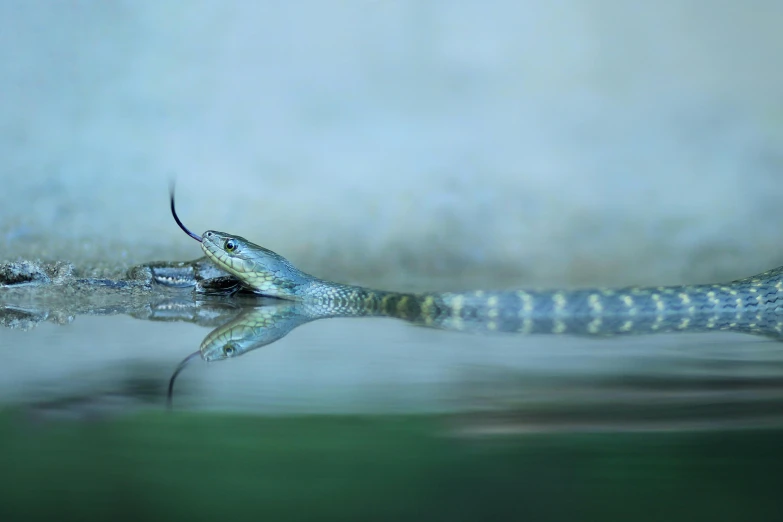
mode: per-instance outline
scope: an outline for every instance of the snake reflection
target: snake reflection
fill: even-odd
[[[170,401],[175,379],[188,363],[198,357],[207,362],[214,362],[235,358],[280,340],[297,327],[315,320],[342,317],[347,315],[336,313],[326,313],[298,302],[286,301],[272,301],[271,304],[248,307],[238,314],[236,312],[226,313],[227,321],[207,334],[201,343],[198,350],[184,359],[176,369],[170,380],[169,392]],[[747,333],[779,339],[780,335],[776,326],[777,320],[774,315],[767,323],[762,322],[751,328],[745,325],[727,325],[721,330],[742,333]],[[668,329],[657,329],[643,332],[639,330],[629,331],[619,326],[614,332],[603,330],[600,336],[646,334],[682,331],[674,326]],[[704,332],[714,330],[707,326],[709,320],[696,317],[692,326],[688,328],[687,332]],[[538,325],[534,320],[531,330],[551,334],[550,323],[547,319],[542,319]],[[464,331],[464,328],[455,329],[449,328],[447,323],[441,323],[436,327],[446,330],[450,329]],[[585,330],[583,335],[596,336]],[[434,326],[411,321],[424,326]],[[377,317],[384,317],[380,312]]]

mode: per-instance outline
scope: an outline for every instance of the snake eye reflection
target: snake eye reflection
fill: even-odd
[[[227,239],[224,244],[224,247],[225,251],[230,252],[228,253],[235,251],[237,247],[237,242],[232,239]]]
[[[223,347],[223,351],[224,355],[230,357],[234,355],[236,351],[236,349],[232,344],[228,344]]]

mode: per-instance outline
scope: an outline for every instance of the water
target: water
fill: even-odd
[[[233,357],[209,363],[195,357],[179,374],[167,409],[168,381],[182,359],[197,350],[208,353],[211,332],[259,307],[273,315],[281,308],[268,301],[212,299],[196,303],[187,289],[128,306],[71,316],[6,306],[2,313],[29,329],[0,329],[0,463],[0,514],[4,521],[49,516],[76,520],[113,518],[188,519],[221,516],[298,520],[513,519],[687,519],[708,514],[715,520],[771,520],[781,513],[778,499],[783,415],[783,350],[777,341],[735,333],[675,334],[605,338],[503,335],[482,336],[424,328],[391,319],[327,319],[259,329],[249,352],[235,335]]]

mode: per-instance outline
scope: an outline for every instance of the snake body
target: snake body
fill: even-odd
[[[455,330],[533,333],[559,333],[600,335],[677,331],[731,330],[777,336],[783,332],[783,267],[729,283],[656,287],[599,288],[568,290],[449,292],[441,293],[399,293],[342,284],[320,279],[298,269],[285,258],[242,237],[215,231],[208,231],[200,238],[203,251],[212,263],[235,278],[244,288],[259,295],[294,301],[312,317],[341,316],[389,316],[424,325]]]

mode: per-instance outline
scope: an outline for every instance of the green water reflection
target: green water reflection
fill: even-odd
[[[780,431],[674,432],[631,434],[570,434],[477,438],[454,436],[451,417],[425,416],[259,418],[246,416],[144,414],[109,422],[61,424],[44,428],[26,424],[10,412],[0,417],[0,514],[3,520],[215,520],[473,520],[766,520],[780,520],[783,447]]]

